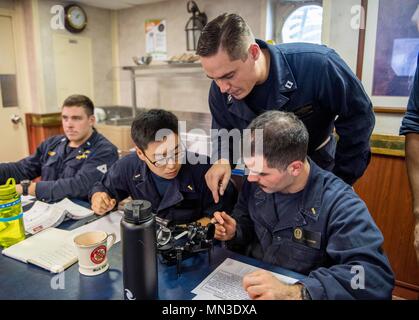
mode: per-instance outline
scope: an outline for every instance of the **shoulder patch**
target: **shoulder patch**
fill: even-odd
[[[107,173],[107,165],[105,164],[98,166],[97,169],[98,170],[102,173],[105,174]]]

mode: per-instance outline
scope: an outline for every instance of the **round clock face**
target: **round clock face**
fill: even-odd
[[[66,25],[67,29],[71,32],[81,32],[86,26],[87,22],[87,18],[86,14],[82,8],[76,5],[71,5],[66,8]]]

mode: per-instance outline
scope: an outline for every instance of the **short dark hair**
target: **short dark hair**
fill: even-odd
[[[132,124],[131,129],[131,135],[132,139],[138,148],[142,150],[146,150],[150,142],[156,141],[156,133],[160,130],[164,129],[169,130],[178,135],[178,120],[176,116],[171,112],[161,109],[149,109],[151,110],[142,111],[135,119]]]
[[[220,47],[225,50],[231,60],[246,59],[249,46],[255,39],[250,28],[242,17],[236,14],[229,14],[225,13],[220,15],[206,25],[201,34],[198,43],[196,52],[199,56],[206,57],[214,55],[217,53]]]
[[[304,161],[307,156],[307,152],[309,137],[308,132],[303,122],[293,113],[277,111],[269,111],[262,114],[253,120],[248,127],[251,131],[251,144],[252,156],[255,152],[255,146],[258,142],[255,133],[254,129],[263,129],[263,155],[269,167],[281,170],[285,170],[290,163],[297,160]]]
[[[88,116],[92,116],[94,113],[94,105],[93,103],[87,96],[75,94],[68,97],[65,100],[62,107],[70,107],[74,106],[83,107],[83,108]]]

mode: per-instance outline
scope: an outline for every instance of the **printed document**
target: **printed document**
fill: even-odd
[[[261,269],[251,265],[228,258],[222,263],[193,290],[191,292],[197,295],[193,300],[248,300],[249,297],[242,285],[242,281],[245,274]],[[299,280],[276,273],[271,273],[283,282],[289,284],[294,284]]]

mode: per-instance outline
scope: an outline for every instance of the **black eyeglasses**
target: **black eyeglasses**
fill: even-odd
[[[169,162],[170,161],[176,162],[178,163],[182,160],[186,153],[184,146],[179,144],[178,146],[181,150],[179,151],[174,154],[170,156],[160,158],[153,161],[147,156],[144,150],[142,150],[142,151],[144,155],[151,164],[158,168],[166,166]]]

